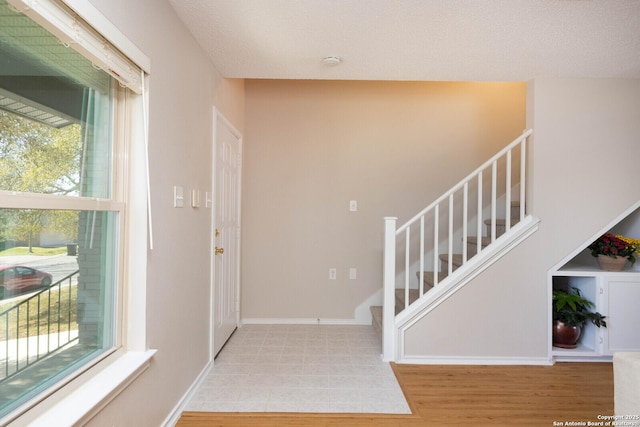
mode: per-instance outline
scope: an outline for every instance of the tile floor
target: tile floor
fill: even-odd
[[[287,325],[245,325],[237,330],[215,360],[214,366],[186,407],[186,411],[227,412],[310,412],[333,413],[382,413],[409,414],[410,410],[389,364],[381,362],[381,341],[371,326]]]

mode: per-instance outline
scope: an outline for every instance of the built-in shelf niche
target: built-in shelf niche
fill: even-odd
[[[609,328],[598,328],[590,323],[586,324],[582,335],[575,349],[564,349],[550,346],[552,358],[559,361],[609,361],[614,351],[640,351],[640,331],[636,328],[640,319],[640,313],[637,309],[640,304],[640,259],[631,267],[628,263],[622,272],[609,272],[601,270],[587,247],[591,242],[587,242],[584,248],[575,252],[562,262],[555,266],[550,272],[550,289],[568,289],[572,287],[579,289],[582,295],[595,304],[593,310],[607,316]],[[640,201],[607,230],[603,231],[640,239]],[[597,239],[600,235],[594,235],[593,240]]]
[[[576,255],[559,269],[560,271],[579,272],[601,272],[596,260],[591,254],[589,249],[586,247]],[[615,225],[606,231],[615,235],[619,234],[628,237],[640,239],[640,207],[638,207],[621,220]],[[624,271],[633,272],[640,272],[640,260],[639,260],[631,266],[628,263]],[[594,239],[600,236],[595,236]]]
[[[583,275],[579,276],[553,276],[553,290],[560,289],[567,291],[571,288],[579,289],[582,296],[595,304],[599,301],[598,294],[598,281],[596,276]],[[581,337],[578,343],[578,347],[574,349],[566,349],[553,347],[553,353],[556,355],[576,355],[581,352],[584,355],[591,355],[595,353],[599,343],[598,328],[588,322],[583,329]]]

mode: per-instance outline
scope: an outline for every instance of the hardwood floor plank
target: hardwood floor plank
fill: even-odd
[[[553,422],[578,421],[598,421],[598,415],[613,415],[613,371],[611,363],[559,363],[553,366],[476,366],[444,365],[392,365],[412,411],[412,415],[251,413],[213,413],[185,412],[177,423],[178,427],[245,426],[327,426],[358,427],[362,426],[385,427],[444,426],[448,425],[465,426],[552,426]]]

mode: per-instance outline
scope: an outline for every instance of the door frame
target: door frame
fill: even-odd
[[[205,202],[207,207],[211,208],[210,247],[209,245],[210,263],[210,305],[209,313],[210,333],[209,360],[213,365],[215,356],[214,342],[215,320],[215,295],[216,277],[214,248],[216,243],[215,238],[217,205],[215,207],[216,195],[216,182],[218,142],[218,126],[220,121],[238,140],[239,146],[239,163],[240,174],[238,184],[238,217],[241,227],[242,210],[242,193],[243,139],[242,135],[232,123],[214,106],[213,108],[212,145],[211,192],[207,194]],[[242,234],[240,228],[238,232],[236,253],[234,254],[237,258],[236,269],[236,274],[237,280],[235,292],[236,326],[240,328],[240,311],[241,307],[240,303],[241,263],[241,252]]]

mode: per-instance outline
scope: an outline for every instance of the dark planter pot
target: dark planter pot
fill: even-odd
[[[580,337],[582,329],[581,326],[571,326],[557,320],[555,320],[553,324],[553,345],[560,348],[564,348],[571,349],[576,348],[577,342]]]

